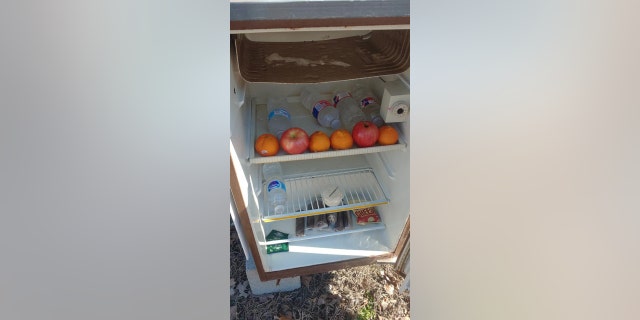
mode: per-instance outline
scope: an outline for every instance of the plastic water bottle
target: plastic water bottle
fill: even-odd
[[[324,127],[336,129],[340,127],[340,115],[337,109],[335,107],[331,95],[319,93],[314,91],[309,88],[304,88],[301,92],[300,99],[301,103],[309,110],[320,125]]]
[[[366,116],[361,109],[358,102],[354,99],[350,92],[346,91],[336,91],[333,98],[334,103],[340,114],[340,119],[342,123],[343,127],[351,132],[355,124],[361,121],[367,120]]]
[[[286,98],[278,98],[270,97],[267,102],[268,116],[268,120],[267,125],[269,132],[277,136],[279,140],[283,132],[291,127],[291,116],[289,112],[289,106]]]
[[[365,86],[357,85],[352,91],[353,96],[359,104],[367,119],[374,123],[378,127],[383,126],[385,122],[380,114],[380,107],[379,100],[375,96],[371,90]]]
[[[282,169],[280,163],[267,163],[263,165],[263,175],[267,184],[267,199],[270,211],[276,214],[280,214],[284,213],[286,201],[287,201],[286,188],[282,175]]]

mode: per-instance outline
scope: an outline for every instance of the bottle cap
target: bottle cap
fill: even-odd
[[[374,118],[373,116],[372,122],[378,127],[379,127],[383,125],[384,125],[384,120],[379,116],[375,116]]]
[[[333,129],[337,129],[340,128],[341,124],[340,120],[336,119],[335,119],[330,123],[332,124],[330,124]]]
[[[343,199],[344,195],[342,191],[338,186],[332,186],[329,186],[323,190],[321,194],[322,196],[323,201],[326,206],[336,206],[341,204]]]

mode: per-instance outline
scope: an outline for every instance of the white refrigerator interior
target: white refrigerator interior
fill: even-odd
[[[399,122],[390,123],[399,133],[399,140],[397,144],[386,146],[377,145],[367,148],[353,148],[346,150],[335,150],[313,153],[308,151],[297,155],[290,155],[281,150],[276,156],[262,157],[253,150],[256,137],[267,132],[267,98],[272,97],[287,97],[292,126],[303,128],[309,135],[316,131],[322,131],[330,135],[334,129],[322,127],[301,103],[299,96],[302,89],[310,86],[321,92],[332,92],[339,88],[350,88],[357,84],[371,88],[379,100],[383,95],[385,87],[392,83],[409,91],[408,72],[382,77],[374,76],[356,79],[310,83],[247,82],[243,80],[235,55],[232,54],[231,149],[231,158],[236,171],[253,234],[244,236],[254,237],[265,271],[270,272],[344,261],[351,259],[378,256],[394,252],[409,217],[409,119]],[[380,222],[359,226],[351,212],[351,227],[341,231],[327,231],[307,230],[303,236],[296,236],[296,218],[312,217],[325,213],[354,210],[374,206],[380,217]],[[262,174],[262,165],[278,161],[282,167],[287,188],[288,201],[284,213],[274,214],[265,204],[265,187]],[[334,207],[314,206],[326,184],[338,186],[345,193],[342,202]],[[277,244],[288,242],[288,252],[267,254],[266,247],[270,244]],[[267,235],[274,229],[290,235],[286,240],[266,240]]]

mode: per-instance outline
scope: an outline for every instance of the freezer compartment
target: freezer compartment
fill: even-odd
[[[335,150],[331,149],[323,152],[314,152],[306,151],[300,154],[287,154],[284,150],[280,150],[275,156],[270,156],[264,157],[260,155],[252,147],[249,151],[249,162],[258,164],[267,163],[304,160],[346,156],[382,152],[405,149],[407,145],[402,133],[395,124],[387,124],[395,127],[399,134],[399,139],[397,143],[392,145],[381,145],[377,144],[373,146],[364,148],[357,147],[355,144],[352,148],[344,150]],[[334,129],[321,127],[311,113],[303,107],[298,96],[287,96],[292,126],[302,128],[310,135],[316,131],[321,131],[330,136]],[[267,118],[268,114],[265,98],[252,99],[252,117],[249,135],[250,139],[249,146],[253,146],[256,138],[265,133],[268,133],[267,124]]]
[[[313,83],[363,78],[377,76],[400,74],[409,68],[409,30],[376,30],[363,35],[333,39],[313,41],[279,42],[253,41],[242,35],[238,35],[235,41],[237,53],[238,64],[242,78],[248,82],[305,83]]]
[[[329,171],[290,176],[285,176],[284,181],[286,186],[287,200],[284,213],[280,214],[275,213],[267,203],[266,183],[263,183],[261,209],[263,221],[267,222],[313,215],[350,210],[380,205],[388,203],[389,199],[384,193],[379,182],[371,168],[364,169],[342,170]],[[333,205],[327,201],[336,195],[342,195],[341,200],[338,198],[337,204]]]

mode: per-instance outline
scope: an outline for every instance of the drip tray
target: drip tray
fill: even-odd
[[[311,83],[344,80],[398,74],[406,71],[409,67],[409,30],[376,30],[361,36],[315,41],[289,42],[263,42],[253,41],[241,35],[235,41],[238,63],[241,76],[248,82],[297,83]]]

